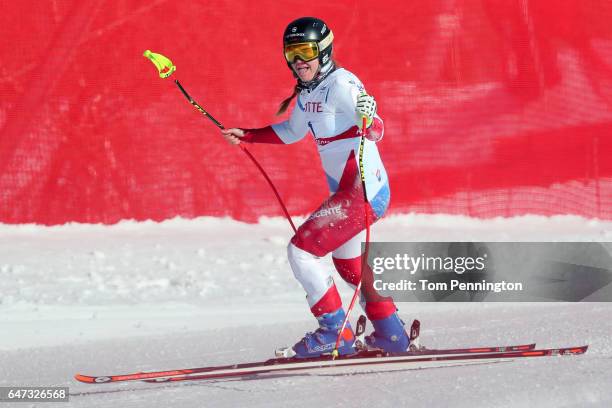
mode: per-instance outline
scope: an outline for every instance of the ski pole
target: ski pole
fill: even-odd
[[[273,191],[282,209],[294,232],[294,233],[298,232],[285,205],[276,188],[271,180],[263,168],[247,148],[241,142],[239,146],[241,149],[250,159],[259,170],[266,180]],[[160,54],[151,52],[150,50],[146,50],[143,55],[145,57],[149,59],[156,67],[161,78],[167,78],[176,70],[176,66],[166,57]],[[189,95],[177,79],[175,79],[175,83],[179,89],[189,102],[201,113],[215,124],[219,129],[225,129],[223,125],[211,115]]]
[[[367,127],[367,118],[363,115],[362,122],[361,137],[359,149],[359,164],[360,174],[364,196],[364,203],[366,234],[366,238],[364,252],[361,264],[361,270],[360,279],[356,287],[347,311],[340,331],[338,335],[332,355],[332,359],[335,359],[339,354],[338,350],[341,340],[343,332],[349,320],[350,314],[355,304],[361,289],[364,271],[364,263],[367,264],[369,244],[370,234],[368,203],[366,188],[364,165],[363,159],[365,143],[365,135]]]

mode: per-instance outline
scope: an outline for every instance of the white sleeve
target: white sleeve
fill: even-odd
[[[332,97],[336,105],[337,111],[344,113],[352,119],[352,122],[358,126],[361,126],[361,118],[357,115],[356,110],[355,111],[358,95],[365,91],[363,86],[355,77],[341,76],[335,82],[332,91]]]
[[[306,136],[308,132],[308,125],[303,111],[299,107],[299,96],[288,120],[272,125],[272,128],[279,137],[285,144],[289,144],[297,142]]]

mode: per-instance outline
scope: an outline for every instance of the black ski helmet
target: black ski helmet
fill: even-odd
[[[284,32],[283,37],[283,48],[289,44],[312,41],[317,43],[319,50],[318,58],[320,66],[320,73],[324,75],[333,67],[332,52],[333,33],[325,23],[320,19],[313,17],[303,17],[289,23]],[[287,62],[288,66],[291,68],[290,62]]]

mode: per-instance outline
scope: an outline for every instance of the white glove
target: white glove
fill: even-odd
[[[363,93],[358,96],[355,110],[360,120],[358,125],[361,126],[362,124],[362,118],[365,117],[367,121],[366,127],[369,127],[372,123],[374,116],[376,112],[377,105],[374,97],[365,93]]]

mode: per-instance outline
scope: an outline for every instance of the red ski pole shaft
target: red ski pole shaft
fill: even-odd
[[[286,218],[290,224],[295,234],[298,232],[284,203],[272,181],[263,168],[246,147],[239,143],[241,149],[250,159],[258,169],[268,183],[270,187],[273,191],[282,210]],[[201,113],[215,124],[219,129],[225,129],[223,125],[211,115],[187,93],[178,80],[174,80],[179,89],[190,103]]]

